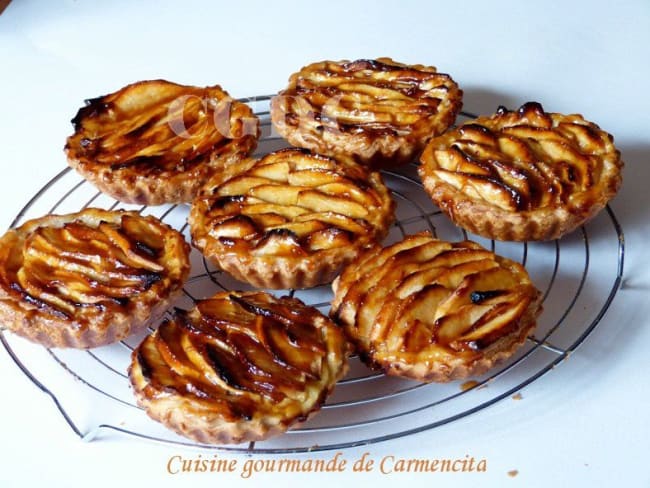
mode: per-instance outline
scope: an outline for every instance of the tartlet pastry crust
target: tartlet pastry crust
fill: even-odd
[[[321,407],[339,379],[346,373],[348,345],[343,334],[335,324],[316,309],[305,305],[297,299],[287,297],[277,298],[265,292],[223,292],[200,302],[189,312],[179,310],[141,343],[133,352],[129,375],[138,402],[150,416],[181,435],[202,443],[225,444],[258,441],[279,434],[304,421]]]
[[[72,121],[76,132],[68,138],[65,148],[69,165],[105,193],[122,202],[152,205],[171,203],[190,202],[204,182],[214,173],[231,163],[245,158],[256,148],[259,135],[259,121],[247,105],[233,99],[218,85],[204,88],[180,85],[163,80],[141,81],[127,86],[114,93],[87,101]]]
[[[392,166],[412,162],[420,153],[428,139],[442,133],[453,123],[462,106],[462,92],[449,75],[437,72],[436,68],[422,65],[408,65],[396,62],[389,58],[378,58],[377,60],[325,61],[311,64],[290,76],[288,87],[271,100],[271,116],[277,132],[293,145],[331,156],[350,156],[360,163],[380,167]]]
[[[600,211],[617,192],[621,184],[623,163],[610,135],[581,116],[545,112],[540,104],[530,101],[516,111],[509,111],[501,106],[495,115],[474,119],[430,141],[422,154],[419,172],[425,188],[434,202],[458,225],[474,233],[488,238],[511,241],[546,240],[556,239],[580,226]]]
[[[333,283],[334,297],[330,314],[343,328],[365,363],[388,374],[428,382],[444,382],[482,374],[514,353],[536,326],[536,319],[541,311],[541,294],[531,282],[526,270],[518,263],[496,255],[471,241],[451,243],[438,240],[425,233],[410,236],[388,247],[369,250],[351,263]]]
[[[144,217],[135,212],[88,209],[77,213],[65,215],[50,215],[29,221],[17,228],[10,230],[0,238],[0,322],[15,333],[47,347],[90,348],[118,341],[158,320],[181,291],[189,272],[189,246],[180,233],[151,216]]]
[[[231,166],[208,183],[203,192],[193,203],[188,220],[194,245],[213,263],[236,278],[260,288],[282,289],[291,288],[306,288],[329,282],[338,274],[342,267],[360,252],[384,238],[394,217],[394,204],[380,174],[353,162],[316,155],[300,149],[286,149],[271,153],[258,160],[250,160]]]

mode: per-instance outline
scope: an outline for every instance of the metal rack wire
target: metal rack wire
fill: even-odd
[[[369,370],[356,358],[352,358],[350,372],[337,386],[334,393],[318,415],[305,424],[277,438],[241,446],[212,446],[197,444],[174,434],[147,417],[133,400],[126,372],[131,352],[144,336],[139,335],[113,345],[86,351],[41,348],[0,329],[0,341],[20,370],[52,400],[73,432],[87,442],[98,435],[115,433],[168,444],[246,453],[294,453],[347,448],[384,441],[435,428],[479,411],[517,392],[567,359],[601,321],[621,284],[624,261],[624,239],[622,230],[613,212],[609,207],[584,227],[561,239],[546,243],[508,243],[485,240],[456,227],[432,204],[417,177],[415,164],[383,173],[397,205],[397,219],[387,239],[388,243],[420,230],[429,230],[437,237],[449,240],[472,239],[498,253],[517,260],[526,266],[534,282],[544,293],[545,312],[535,333],[510,360],[483,376],[462,384],[425,384],[386,376]],[[50,213],[65,213],[92,206],[111,209],[126,208],[157,216],[187,235],[187,205],[153,207],[125,205],[100,193],[67,167],[57,175],[30,199],[12,222],[12,228],[27,219]],[[193,302],[221,290],[250,288],[211,266],[197,251],[192,250],[192,274],[178,306],[191,306]],[[273,132],[268,109],[269,95],[244,99],[262,120],[262,138],[256,154],[263,154],[285,146],[284,142]],[[281,290],[273,293],[294,295],[327,313],[331,296],[328,285],[309,290]],[[462,117],[474,117],[463,112]]]

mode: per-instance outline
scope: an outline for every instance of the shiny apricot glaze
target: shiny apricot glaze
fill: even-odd
[[[396,62],[389,58],[381,58],[374,60],[326,61],[310,64],[291,76],[288,87],[271,100],[271,114],[273,123],[278,132],[293,145],[331,156],[347,155],[364,164],[387,167],[410,162],[419,154],[427,140],[443,132],[452,125],[462,105],[462,92],[448,74],[438,73],[435,67],[419,65],[408,65]]]
[[[70,166],[108,195],[125,202],[153,205],[191,201],[201,186],[214,172],[219,171],[226,165],[246,157],[255,149],[259,135],[259,121],[247,105],[233,99],[218,85],[204,88],[180,85],[163,80],[152,80],[131,84],[114,93],[87,101],[72,120],[76,132],[68,138],[65,148]]]
[[[355,345],[362,359],[370,366],[397,376],[403,376],[423,381],[448,381],[482,373],[509,356],[523,343],[536,324],[536,318],[541,311],[539,294],[522,265],[493,253],[470,241],[451,243],[435,239],[426,233],[411,235],[387,248],[377,247],[363,254],[349,265],[333,283],[334,295],[330,316],[343,326],[347,336]]]
[[[622,181],[620,153],[613,144],[613,137],[579,115],[566,115],[545,112],[539,103],[529,102],[516,111],[509,111],[501,107],[495,115],[470,121],[429,142],[421,157],[420,176],[433,201],[458,225],[485,237],[504,240],[545,240],[557,238],[581,225],[603,208],[618,191]]]
[[[394,217],[394,204],[380,174],[350,161],[337,160],[298,149],[287,149],[271,153],[258,160],[252,160],[236,165],[207,184],[203,192],[193,203],[189,219],[193,242],[211,261],[240,280],[265,288],[304,288],[331,281],[344,265],[363,249],[371,246],[385,236]]]
[[[189,271],[189,247],[182,235],[153,217],[145,217],[133,212],[87,209],[78,213],[59,216],[52,215],[30,221],[0,237],[0,315],[11,330],[43,345],[63,347],[92,347],[117,341],[138,330],[160,317],[170,302],[180,291]]]
[[[130,376],[139,403],[146,408],[150,416],[181,434],[202,442],[219,443],[235,443],[263,439],[283,432],[319,409],[337,381],[347,370],[347,344],[340,329],[317,310],[294,298],[277,298],[265,292],[222,292],[208,299],[199,301],[191,311],[178,310],[153,333],[133,352]]]

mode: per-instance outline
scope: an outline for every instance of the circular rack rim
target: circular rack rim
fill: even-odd
[[[411,435],[441,426],[477,412],[498,402],[522,389],[554,368],[578,348],[599,323],[607,311],[621,285],[623,275],[625,247],[623,231],[611,207],[607,205],[605,209],[618,239],[616,276],[601,308],[575,341],[567,348],[558,348],[545,340],[558,329],[577,300],[585,281],[589,258],[589,239],[584,226],[580,229],[585,246],[586,264],[578,289],[567,309],[555,325],[545,332],[542,338],[528,338],[534,345],[519,358],[480,383],[473,385],[472,390],[508,372],[540,348],[553,352],[556,357],[514,386],[476,405],[439,420],[403,430],[383,435],[371,436],[351,442],[332,443],[323,445],[280,448],[258,448],[253,441],[245,447],[200,444],[186,440],[169,440],[106,423],[99,424],[86,433],[80,430],[55,393],[36,377],[18,356],[5,337],[4,328],[0,327],[0,341],[15,364],[42,392],[49,396],[66,422],[75,434],[84,441],[90,441],[102,431],[112,431],[129,436],[169,445],[175,445],[229,452],[282,454],[325,451],[363,446]],[[31,208],[40,199],[60,180],[70,172],[71,168],[67,167],[52,178],[26,203],[13,220],[10,227],[15,228]],[[557,239],[555,245],[555,267],[549,284],[544,294],[544,300],[552,288],[558,269],[560,247]],[[67,372],[90,388],[97,389],[66,366],[52,350],[48,349],[50,354]],[[84,183],[83,179],[71,188],[54,205],[53,211]],[[470,391],[464,390],[455,394],[416,409],[421,411]],[[204,273],[189,279],[208,278],[221,287],[203,260]],[[385,170],[386,175],[407,180],[421,187],[420,183],[407,175]],[[272,96],[260,96],[239,99],[247,103],[268,102]],[[423,218],[435,233],[435,228],[430,219],[433,213],[425,213],[422,208],[419,218]],[[527,262],[528,243],[522,243],[524,247],[522,263]],[[268,111],[254,111],[260,117],[270,115]],[[404,233],[403,222],[398,219],[395,224]],[[177,205],[172,205],[164,213],[162,218],[172,211]],[[85,206],[89,206],[102,192],[98,192]],[[474,118],[475,114],[460,112],[466,118]],[[271,126],[270,121],[261,121],[262,127]],[[281,138],[268,136],[260,140],[272,140]],[[399,198],[409,198],[391,189]],[[186,295],[194,301],[194,297],[184,289]],[[467,238],[467,232],[461,229],[463,238]],[[491,240],[491,248],[494,252],[495,241]],[[395,415],[407,415],[413,411]],[[108,364],[103,365],[114,371]],[[116,202],[113,209],[121,202]],[[99,391],[110,397],[106,392]]]

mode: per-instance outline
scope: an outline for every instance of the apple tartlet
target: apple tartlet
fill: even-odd
[[[0,237],[0,322],[15,333],[47,347],[89,348],[116,342],[158,320],[180,293],[189,272],[189,246],[181,234],[154,218],[133,212],[87,209],[81,212],[65,215],[51,215],[29,221]]]
[[[623,164],[613,142],[613,137],[579,115],[566,115],[545,112],[539,103],[530,102],[513,112],[500,107],[495,115],[474,119],[430,141],[422,153],[419,171],[424,186],[434,202],[458,225],[476,234],[493,239],[515,241],[531,241],[556,239],[580,226],[602,209],[617,192],[621,184]]]
[[[541,294],[532,283],[525,269],[520,264],[495,254],[470,241],[451,243],[438,240],[425,233],[408,236],[399,242],[385,248],[377,247],[363,254],[349,265],[333,283],[334,295],[330,316],[343,327],[347,336],[356,347],[361,359],[371,367],[392,375],[428,382],[444,382],[481,374],[512,355],[535,328],[537,317],[541,311]]]
[[[337,160],[298,149],[286,149],[271,153],[258,160],[253,159],[231,166],[206,185],[203,192],[193,203],[188,220],[194,245],[214,264],[237,279],[261,288],[306,288],[329,282],[338,274],[342,267],[360,252],[384,238],[394,217],[394,204],[380,174],[351,161]]]
[[[138,402],[151,417],[178,433],[199,442],[215,444],[237,443],[262,440],[284,432],[318,411],[337,382],[347,371],[347,342],[339,327],[316,309],[305,305],[297,299],[287,297],[277,298],[265,292],[222,292],[208,299],[199,301],[191,311],[178,310],[133,351],[129,375]]]
[[[453,123],[462,106],[462,92],[449,75],[437,72],[436,68],[422,65],[408,65],[396,62],[389,58],[380,58],[376,60],[326,61],[311,64],[290,76],[288,87],[271,100],[271,119],[278,133],[293,145],[336,157],[341,155],[350,156],[362,164],[385,167],[411,162],[417,157],[429,139],[444,132]]]
[[[86,106],[80,109],[72,121],[75,131],[68,139],[65,148],[69,165],[103,192],[122,202],[152,205],[171,203],[190,202],[210,175],[231,163],[246,157],[256,148],[259,135],[259,121],[247,105],[232,99],[219,85],[203,88],[175,84],[161,79],[131,84],[114,93],[86,101]]]

